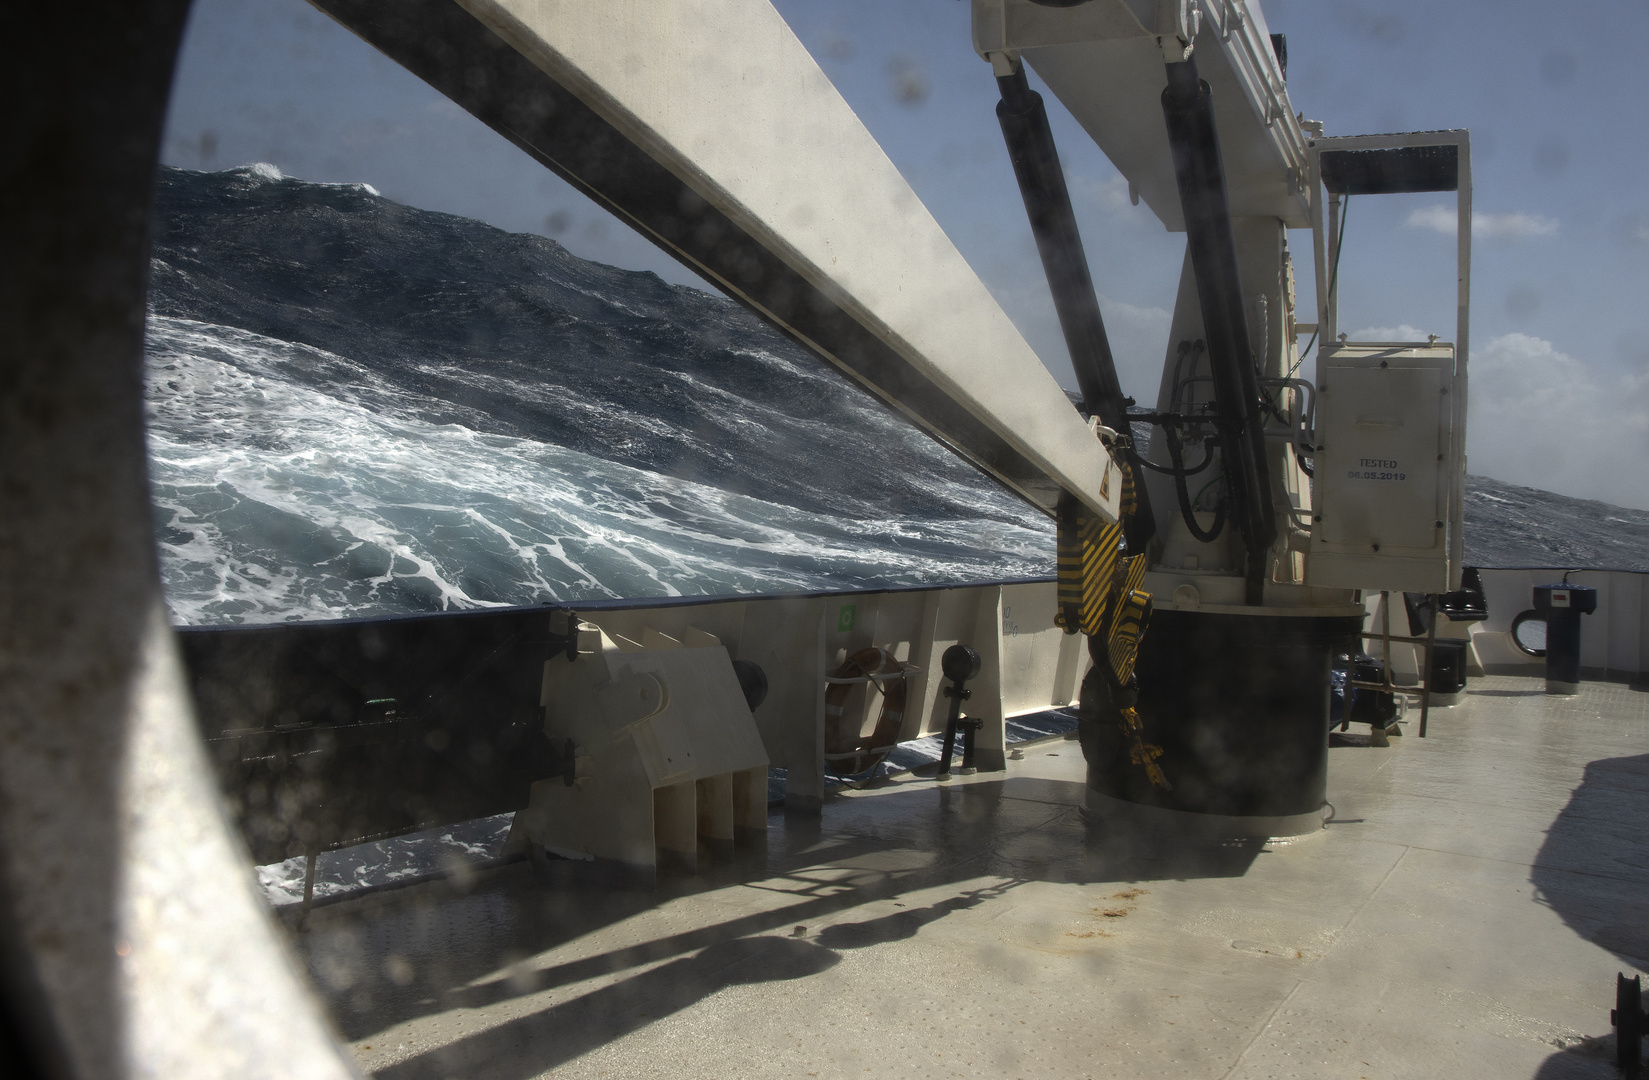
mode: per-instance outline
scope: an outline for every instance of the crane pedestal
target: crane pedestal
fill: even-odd
[[[1334,654],[1354,643],[1362,621],[1357,618],[1157,610],[1140,648],[1137,666],[1142,745],[1162,749],[1155,761],[1171,787],[1156,785],[1136,758],[1137,752],[1114,713],[1104,681],[1090,677],[1083,688],[1081,740],[1088,763],[1089,810],[1100,816],[1233,837],[1291,836],[1318,830],[1325,801],[1331,660]]]

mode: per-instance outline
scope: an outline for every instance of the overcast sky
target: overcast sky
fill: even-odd
[[[1477,3],[1270,0],[1263,5],[1271,30],[1288,36],[1293,107],[1337,135],[1455,127],[1472,130],[1476,203],[1469,455],[1472,473],[1649,510],[1649,207],[1644,75],[1649,63],[1649,5],[1640,0]],[[196,0],[172,102],[166,163],[213,170],[263,160],[306,180],[370,183],[391,199],[553,237],[581,255],[700,286],[704,284],[424,84],[299,0]],[[776,5],[1055,374],[1075,385],[993,112],[997,94],[989,69],[970,49],[967,3],[956,0],[776,0]],[[1126,391],[1147,403],[1154,400],[1183,245],[1143,207],[1133,207],[1115,170],[1048,94],[1054,126]],[[1341,269],[1341,328],[1453,335],[1452,194],[1355,199]],[[1310,319],[1310,237],[1291,235],[1302,282],[1302,318]]]

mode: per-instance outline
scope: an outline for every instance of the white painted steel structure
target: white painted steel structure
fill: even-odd
[[[1450,343],[1386,343],[1333,344],[1320,349],[1317,369],[1316,440],[1311,549],[1307,562],[1307,581],[1313,585],[1443,594],[1459,586],[1461,568],[1456,551],[1463,535],[1464,443],[1454,425],[1459,416],[1456,354]]]
[[[826,786],[825,735],[826,681],[852,653],[873,645],[885,648],[910,669],[906,677],[906,711],[897,740],[907,741],[944,730],[949,702],[942,694],[941,656],[951,644],[969,644],[981,654],[982,671],[972,683],[967,715],[985,722],[977,741],[981,768],[1000,768],[1005,758],[1005,719],[1076,703],[1079,684],[1090,663],[1083,637],[1064,634],[1053,622],[1056,585],[1050,580],[1017,583],[712,601],[663,601],[643,607],[580,613],[584,620],[620,642],[715,640],[735,659],[751,660],[767,673],[770,691],[753,714],[771,764],[787,769],[786,804],[796,809],[817,810]],[[880,693],[863,684],[850,695],[845,706],[850,727],[856,718],[861,732],[873,728],[880,705]]]
[[[1455,333],[1450,427],[1453,435],[1448,474],[1450,486],[1447,520],[1451,526],[1447,552],[1448,588],[1457,588],[1464,561],[1463,509],[1469,372],[1472,181],[1469,131],[1463,129],[1345,137],[1317,137],[1311,140],[1309,178],[1319,320],[1314,329],[1326,352],[1340,337],[1337,308],[1342,204],[1339,196],[1326,197],[1322,185],[1321,155],[1336,151],[1370,151],[1453,146],[1457,153],[1457,243],[1456,247],[1457,321]],[[1367,580],[1364,587],[1384,587],[1375,574]],[[1416,343],[1403,343],[1412,347],[1426,347]]]
[[[1234,2],[1202,5],[1150,0],[1093,0],[1073,8],[1051,8],[1025,0],[973,0],[974,49],[984,58],[1000,53],[1025,59],[1129,182],[1131,196],[1147,205],[1171,232],[1184,230],[1183,214],[1159,98],[1166,84],[1164,59],[1179,59],[1189,50],[1213,93],[1233,216],[1275,218],[1292,228],[1308,227],[1307,139],[1293,109],[1262,11],[1256,3]]]
[[[1132,198],[1144,201],[1171,232],[1186,228],[1160,100],[1166,83],[1164,62],[1191,58],[1211,92],[1243,287],[1257,301],[1247,317],[1262,379],[1292,379],[1300,365],[1296,332],[1316,334],[1320,363],[1331,363],[1337,340],[1338,247],[1341,196],[1325,193],[1320,164],[1323,153],[1451,146],[1458,151],[1458,320],[1447,382],[1449,399],[1440,440],[1439,502],[1404,527],[1430,530],[1439,519],[1446,523],[1427,545],[1348,544],[1314,535],[1316,490],[1291,453],[1276,445],[1268,461],[1276,494],[1279,541],[1272,551],[1266,606],[1296,613],[1324,614],[1350,598],[1329,596],[1337,588],[1394,588],[1441,592],[1457,587],[1463,562],[1462,514],[1469,321],[1471,182],[1469,135],[1462,130],[1324,138],[1321,125],[1296,114],[1288,98],[1284,68],[1259,5],[1238,0],[1201,4],[1131,0],[1095,0],[1072,7],[1042,5],[1030,0],[972,0],[974,48],[1002,74],[1020,58],[1034,69],[1128,181]],[[1157,474],[1146,478],[1164,535],[1150,584],[1155,592],[1210,599],[1230,610],[1232,586],[1211,580],[1208,572],[1237,566],[1230,539],[1198,544],[1174,515],[1172,486]],[[1178,378],[1185,347],[1204,333],[1188,255],[1165,360],[1158,410],[1167,414],[1208,394],[1181,396]],[[1312,228],[1319,313],[1314,324],[1297,324],[1286,229]],[[1338,484],[1334,521],[1388,517],[1392,509],[1384,488]],[[1154,444],[1151,460],[1160,467],[1170,464],[1163,447]],[[1300,389],[1277,391],[1297,409]],[[1429,343],[1402,343],[1406,350],[1438,347]],[[1297,587],[1303,583],[1318,591],[1307,599]],[[1431,400],[1415,406],[1430,414]]]

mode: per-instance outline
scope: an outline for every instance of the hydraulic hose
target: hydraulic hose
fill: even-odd
[[[1223,531],[1226,515],[1226,501],[1222,499],[1215,511],[1215,518],[1209,529],[1205,531],[1196,520],[1186,481],[1188,476],[1206,466],[1212,459],[1213,451],[1211,446],[1207,447],[1207,454],[1203,463],[1197,470],[1184,470],[1182,462],[1182,447],[1177,433],[1170,428],[1164,428],[1171,462],[1174,467],[1174,483],[1181,516],[1189,532],[1200,542],[1210,543],[1217,539]]]

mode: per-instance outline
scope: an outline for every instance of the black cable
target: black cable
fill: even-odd
[[[1169,399],[1170,409],[1178,410],[1181,406],[1180,397],[1182,391],[1189,382],[1197,381],[1196,373],[1198,360],[1206,348],[1204,340],[1199,338],[1194,341],[1182,341],[1176,357],[1173,382]],[[1190,376],[1185,376],[1182,372],[1187,357],[1191,358],[1192,366]],[[1211,376],[1202,378],[1212,381]]]
[[[1348,215],[1350,196],[1346,195],[1343,200],[1337,240],[1335,246],[1335,257],[1327,294],[1332,297],[1337,286],[1337,277]],[[1292,379],[1317,342],[1321,331],[1320,321],[1305,349],[1301,351],[1295,363],[1290,370],[1288,377]],[[1319,308],[1326,308],[1326,303],[1319,297]]]
[[[1184,478],[1200,473],[1212,463],[1214,451],[1212,437],[1204,440],[1205,457],[1203,461],[1190,469],[1177,465],[1173,467],[1158,465],[1142,458],[1136,458],[1139,464],[1145,468],[1161,474]],[[1164,426],[1165,437],[1170,438],[1171,458],[1178,462],[1178,435],[1173,428]]]
[[[1171,428],[1165,428],[1169,439],[1168,446],[1171,461],[1177,470],[1174,477],[1176,494],[1183,519],[1189,532],[1198,540],[1204,543],[1213,542],[1222,532],[1226,515],[1225,499],[1221,500],[1215,512],[1215,519],[1208,531],[1204,531],[1195,518],[1186,482],[1186,474],[1183,467],[1177,433]],[[1210,446],[1208,460],[1212,460],[1212,450]]]

